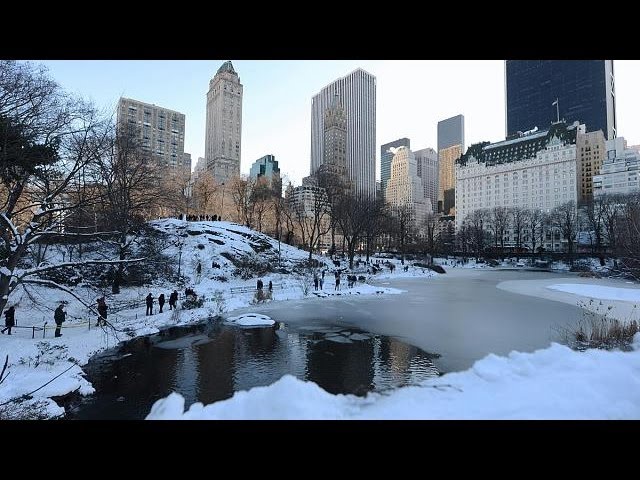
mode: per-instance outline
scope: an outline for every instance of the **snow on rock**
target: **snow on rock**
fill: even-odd
[[[249,326],[272,326],[276,322],[269,317],[265,315],[250,313],[236,316],[225,319],[225,323],[234,325]]]
[[[196,402],[185,413],[183,397],[175,393],[155,403],[147,419],[505,419],[640,419],[640,333],[635,338],[635,350],[631,352],[592,350],[577,352],[558,344],[552,344],[549,348],[530,353],[513,352],[506,357],[490,355],[476,362],[471,369],[426,380],[417,386],[403,387],[385,395],[370,393],[364,398],[347,395],[332,395],[314,383],[302,381],[287,374],[272,385],[235,393],[232,398],[205,406]]]
[[[604,300],[612,300],[634,302],[640,302],[640,289],[636,288],[625,288],[609,287],[600,285],[586,284],[555,284],[546,287],[550,289],[592,298]]]

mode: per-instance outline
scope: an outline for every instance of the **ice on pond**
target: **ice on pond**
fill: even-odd
[[[362,340],[366,340],[372,337],[368,336],[370,335],[366,335],[358,333],[354,333],[349,336],[350,341],[351,340],[359,341]]]
[[[338,343],[353,343],[353,341],[346,337],[342,336],[328,336],[327,335],[326,340]]]
[[[224,323],[232,325],[249,326],[272,326],[276,322],[266,315],[251,313],[236,316],[227,318]]]

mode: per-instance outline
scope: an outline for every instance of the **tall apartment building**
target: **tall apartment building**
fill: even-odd
[[[464,153],[464,115],[458,115],[439,122],[437,127],[438,143],[438,166],[439,170],[438,181],[438,198],[437,211],[446,215],[455,214],[455,196],[456,174],[455,163]]]
[[[578,190],[576,182],[577,178],[576,139],[577,135],[585,132],[585,126],[576,124],[568,127],[563,121],[552,125],[550,129],[491,144],[487,142],[472,145],[456,164],[456,228],[459,229],[467,217],[476,210],[497,207],[521,207],[549,212],[555,207],[570,201],[577,201]]]
[[[582,204],[593,199],[593,176],[599,174],[602,163],[605,156],[605,139],[602,130],[577,135],[576,145],[577,151],[577,174],[578,196],[578,202]]]
[[[324,87],[319,93],[312,98],[311,127],[311,174],[315,173],[325,161],[324,148],[324,138],[325,132],[324,123],[326,110],[334,101],[335,95],[339,96],[341,105],[344,110],[346,118],[346,167],[348,177],[353,186],[355,194],[375,195],[376,160],[375,156],[376,134],[376,77],[361,69],[356,70]]]
[[[548,129],[552,122],[564,119],[569,125],[576,121],[585,125],[589,132],[602,130],[607,139],[616,138],[616,121],[615,88],[613,60],[507,60],[505,64],[506,92],[506,138],[518,132],[530,131],[536,127],[544,130]]]
[[[438,178],[439,174],[438,163],[438,154],[433,148],[425,148],[414,152],[417,166],[417,176],[421,178],[424,191],[424,196],[430,200],[433,210],[435,211],[437,207],[438,189]]]
[[[391,165],[391,177],[388,182],[385,196],[387,203],[394,207],[408,207],[416,226],[420,229],[423,228],[425,217],[433,211],[429,197],[425,197],[422,181],[417,174],[417,166],[415,157],[412,151],[406,147],[399,147],[394,156]]]
[[[133,135],[140,143],[143,150],[149,153],[159,166],[173,169],[184,174],[188,177],[190,173],[191,163],[190,154],[185,154],[184,149],[185,123],[185,115],[173,110],[136,100],[122,97],[118,102],[117,117],[117,127],[119,132],[126,131]]]
[[[603,162],[599,174],[593,177],[594,196],[606,195],[614,195],[636,193],[640,192],[639,176],[640,166],[640,151],[632,147],[627,147],[624,137],[617,137],[617,139],[606,141],[606,157]]]
[[[386,190],[387,183],[391,175],[391,163],[397,148],[404,147],[411,148],[410,139],[406,138],[402,138],[397,140],[381,145],[380,151],[381,155],[381,189],[383,193],[383,198]]]
[[[217,183],[228,182],[231,178],[240,175],[241,151],[242,112],[243,87],[231,61],[226,61],[218,70],[216,74],[210,81],[207,97],[205,142],[205,156],[208,169],[212,174]]]

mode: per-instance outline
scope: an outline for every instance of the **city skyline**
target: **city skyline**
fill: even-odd
[[[437,147],[437,121],[462,113],[465,117],[465,145],[469,146],[480,141],[499,141],[504,139],[505,111],[504,60],[446,61],[358,61],[340,60],[280,61],[262,60],[252,61],[231,59],[244,85],[241,173],[248,174],[252,161],[270,152],[279,159],[282,174],[298,185],[310,169],[310,149],[311,99],[326,85],[358,68],[362,68],[377,77],[376,151],[376,179],[380,179],[380,159],[377,155],[381,145],[398,138],[408,137],[416,149]],[[33,61],[45,65],[54,79],[66,90],[93,99],[99,107],[114,111],[120,97],[127,97],[182,112],[186,115],[185,149],[195,159],[204,156],[205,138],[206,95],[210,79],[227,59],[200,61]],[[640,78],[640,61],[615,61],[618,135],[625,137],[631,145],[640,143],[637,115],[640,108],[640,98],[634,88]]]

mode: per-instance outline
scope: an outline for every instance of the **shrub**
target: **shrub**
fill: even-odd
[[[202,297],[188,297],[187,299],[182,302],[182,309],[190,309],[199,308],[203,306],[204,304],[204,298]]]

